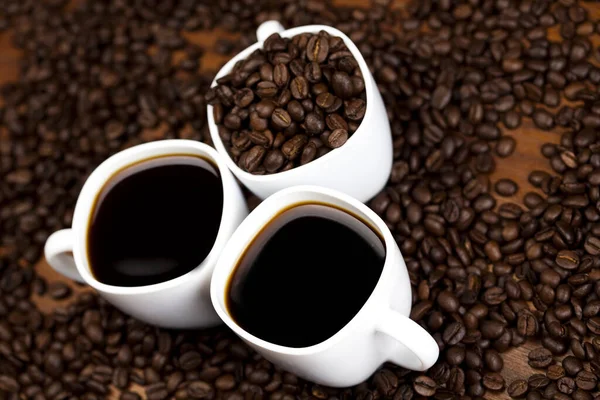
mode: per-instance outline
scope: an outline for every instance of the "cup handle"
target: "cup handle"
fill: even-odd
[[[45,256],[49,265],[56,271],[69,278],[78,282],[84,283],[84,280],[78,271],[72,253],[74,242],[73,233],[71,229],[64,229],[55,232],[47,239],[44,250]]]
[[[274,33],[282,33],[285,29],[278,20],[270,20],[262,23],[257,29],[256,34],[257,38],[260,43],[264,42],[268,37]]]
[[[436,342],[431,335],[418,324],[405,315],[391,309],[384,312],[376,330],[394,339],[395,345],[387,350],[386,354],[387,360],[406,368],[417,371],[423,371],[431,368],[438,358],[439,354],[439,348]]]

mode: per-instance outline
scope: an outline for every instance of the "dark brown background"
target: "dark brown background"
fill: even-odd
[[[544,143],[549,142],[558,143],[561,133],[559,129],[549,132],[541,131],[534,126],[531,120],[526,118],[518,129],[503,133],[515,137],[517,144],[516,150],[511,157],[503,159],[498,158],[496,171],[491,176],[492,183],[501,178],[511,178],[519,184],[520,190],[511,198],[504,198],[496,197],[499,203],[510,201],[522,203],[522,197],[527,191],[535,190],[528,182],[527,177],[530,171],[537,169],[551,172],[548,161],[540,155],[540,146]],[[211,51],[217,38],[232,38],[236,36],[218,29],[211,31],[201,31],[183,34],[192,42],[200,45],[207,50],[201,61],[201,69],[209,71],[216,71],[228,59]],[[528,342],[519,348],[512,349],[503,355],[504,367],[502,374],[508,384],[518,378],[525,378],[536,372],[527,365],[527,353],[533,348],[537,347],[540,343]],[[0,84],[6,82],[13,81],[18,78],[18,64],[21,53],[11,46],[11,36],[10,32],[0,33]],[[68,282],[77,292],[83,289],[75,286],[65,278],[53,271],[43,259],[37,265],[38,272],[51,282],[57,280]],[[590,12],[592,18],[597,21],[600,16],[600,4],[582,3]],[[58,303],[46,297],[37,301],[42,311],[49,311]],[[360,7],[367,3],[363,0],[338,0],[333,3]],[[487,393],[486,398],[495,399],[509,399],[504,391],[500,394]],[[150,138],[165,130],[167,126],[159,127],[154,130],[143,133]],[[559,40],[558,32],[551,29],[548,37],[552,40]],[[402,7],[409,1],[405,0],[395,0],[394,7]],[[109,399],[118,399],[118,393],[114,388]],[[595,34],[592,40],[596,46],[600,44],[599,36]],[[0,137],[7,134],[0,127]],[[564,98],[561,105],[567,102]],[[139,390],[139,394],[143,394],[143,390]]]

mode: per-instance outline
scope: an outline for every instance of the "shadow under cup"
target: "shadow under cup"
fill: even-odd
[[[378,231],[363,219],[344,208],[323,202],[306,201],[290,205],[272,217],[252,239],[246,247],[229,277],[225,290],[225,307],[233,320],[243,329],[262,340],[278,345],[295,348],[309,347],[321,343],[334,335],[350,322],[364,305],[373,292],[381,275],[386,259],[385,241]]]
[[[120,169],[109,178],[95,198],[89,220],[86,235],[86,254],[92,275],[98,281],[104,284],[123,287],[135,287],[157,284],[182,276],[199,266],[213,248],[220,227],[223,210],[223,186],[218,168],[212,160],[198,155],[184,154],[168,154],[142,160]]]

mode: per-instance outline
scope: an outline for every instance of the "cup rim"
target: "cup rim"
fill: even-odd
[[[210,294],[213,306],[222,321],[240,337],[247,342],[271,352],[298,356],[315,354],[334,346],[350,334],[361,322],[370,319],[368,313],[378,298],[387,278],[393,273],[392,267],[393,247],[397,245],[390,231],[383,220],[373,211],[365,205],[351,196],[335,190],[313,185],[299,185],[284,189],[274,194],[265,200],[254,209],[233,234],[216,263],[211,282]],[[332,336],[321,342],[310,346],[298,348],[275,344],[260,338],[248,332],[237,323],[222,304],[225,304],[225,292],[227,288],[228,279],[244,251],[252,239],[264,226],[264,222],[259,225],[252,219],[259,219],[255,216],[259,213],[261,221],[268,221],[282,210],[300,201],[285,198],[297,194],[307,194],[311,195],[318,194],[333,198],[352,209],[357,210],[366,217],[367,222],[379,231],[386,248],[386,255],[381,274],[371,293],[354,317]],[[243,225],[255,224],[251,230],[252,234],[244,233]],[[235,262],[224,264],[223,258],[228,257]],[[284,198],[280,205],[274,208],[272,204]],[[231,250],[235,250],[235,256],[231,255]],[[403,260],[401,253],[398,251],[401,260]],[[327,203],[325,200],[318,203]]]
[[[219,257],[216,250],[218,243],[227,242],[222,229],[230,209],[234,206],[232,196],[228,195],[226,180],[233,179],[220,154],[211,147],[203,143],[185,139],[165,139],[136,145],[112,155],[95,168],[85,182],[81,190],[75,207],[71,229],[74,233],[73,254],[78,272],[86,283],[100,292],[112,294],[131,295],[150,293],[177,286],[193,277],[205,275],[209,279],[212,273],[212,268],[206,268],[207,264]],[[217,236],[210,251],[201,263],[186,273],[166,281],[142,286],[121,286],[102,283],[95,278],[92,273],[88,255],[87,242],[87,236],[96,197],[114,173],[119,170],[130,166],[147,158],[175,155],[186,155],[186,150],[190,151],[189,155],[200,155],[204,156],[212,161],[220,173],[223,195],[223,203],[221,219]],[[149,157],[148,152],[154,153]]]
[[[286,179],[291,179],[304,173],[308,168],[317,169],[332,161],[334,157],[338,158],[342,156],[342,149],[353,144],[358,141],[354,137],[358,135],[365,134],[364,123],[373,113],[373,91],[377,89],[374,82],[370,77],[370,71],[364,58],[355,44],[346,34],[331,26],[315,24],[302,26],[288,29],[278,32],[283,37],[292,37],[304,33],[317,33],[322,30],[332,35],[342,38],[348,49],[356,60],[362,73],[365,86],[366,102],[366,108],[363,120],[357,129],[348,139],[344,146],[334,149],[322,157],[316,159],[304,165],[298,166],[289,170],[265,175],[256,175],[243,170],[234,162],[224,145],[213,117],[213,105],[207,105],[207,122],[213,143],[218,152],[222,154],[229,169],[239,178],[247,181],[258,182],[271,182]],[[220,69],[211,83],[211,88],[217,85],[217,80],[229,73],[237,62],[246,58],[256,50],[262,47],[264,42],[258,41],[242,51],[230,60]]]

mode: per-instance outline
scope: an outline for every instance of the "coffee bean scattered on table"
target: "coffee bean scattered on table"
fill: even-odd
[[[315,34],[304,33],[291,38],[283,38],[276,32],[265,40],[263,48],[255,51],[247,58],[236,63],[231,72],[217,80],[217,85],[209,90],[206,95],[207,102],[213,105],[214,120],[218,127],[220,137],[229,154],[242,170],[258,175],[282,172],[308,163],[344,145],[360,125],[367,107],[364,79],[358,63],[341,38],[329,35],[325,30]]]
[[[321,0],[229,3],[87,1],[67,9],[64,1],[7,0],[0,11],[0,28],[23,53],[19,79],[1,87],[0,128],[0,306],[0,398],[105,399],[110,384],[122,389],[120,399],[139,399],[131,384],[140,385],[148,398],[411,399],[426,395],[438,399],[496,398],[501,392],[513,398],[598,400],[600,267],[600,112],[597,89],[600,79],[597,50],[590,40],[599,30],[592,4],[575,1],[414,1],[401,11],[384,0],[374,2],[364,9],[337,7]],[[219,28],[240,36],[219,39],[212,50],[230,57],[254,42],[256,25],[274,17],[287,27],[321,23],[340,28],[357,44],[375,78],[387,108],[393,133],[394,165],[387,187],[368,204],[386,221],[403,252],[413,289],[413,318],[431,332],[441,348],[440,360],[427,372],[413,372],[387,364],[364,383],[345,389],[325,388],[286,373],[255,354],[226,329],[182,332],[157,329],[128,317],[91,292],[74,295],[40,276],[34,268],[49,232],[70,226],[74,203],[86,176],[104,159],[123,148],[146,141],[173,137],[208,141],[205,94],[214,75],[202,69],[202,50],[179,32]],[[541,149],[540,166],[528,176],[533,189],[523,186],[501,204],[489,176],[498,162],[510,163],[518,141],[534,128],[550,139]],[[535,353],[536,374],[502,382],[498,377],[507,367],[505,352],[526,343]],[[290,155],[304,144],[298,159],[308,161],[329,145],[296,139],[285,147]],[[44,314],[30,298],[31,294],[67,296],[53,312]],[[334,145],[344,140],[343,132],[327,138]],[[274,166],[286,157],[282,153],[269,156]],[[274,88],[264,83],[259,90],[263,95]],[[260,147],[251,154],[251,160],[261,159]],[[246,102],[247,90],[233,100]],[[280,125],[286,116],[279,112],[275,119]],[[506,201],[523,198],[524,206]],[[288,114],[302,111],[294,105]],[[522,125],[529,129],[511,133]]]

